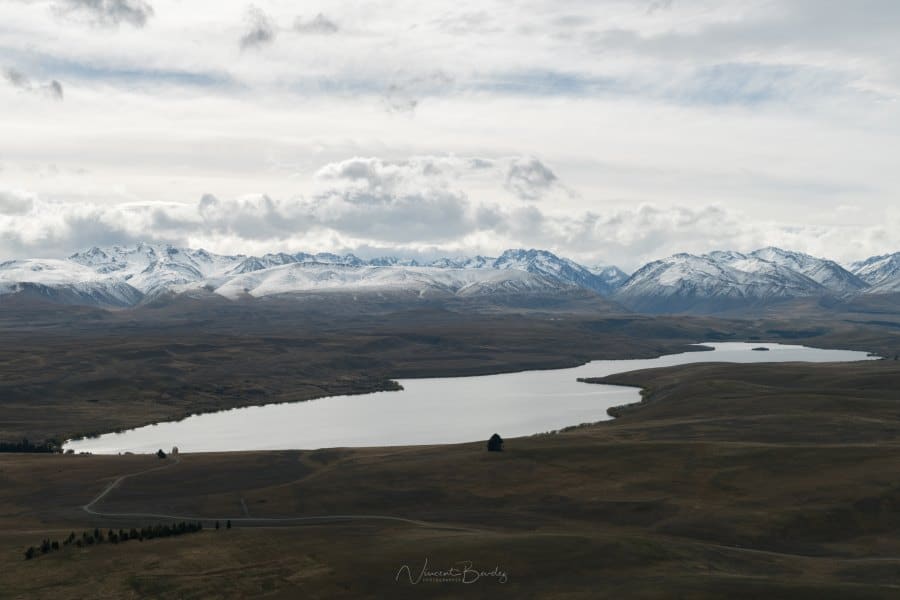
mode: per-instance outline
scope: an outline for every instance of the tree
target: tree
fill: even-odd
[[[488,441],[487,446],[488,451],[499,452],[503,450],[503,446],[504,440],[495,432]]]
[[[167,455],[166,454],[162,449],[159,449],[157,453],[156,452],[157,457],[161,459],[165,459]]]
[[[25,556],[25,560],[30,560],[35,557],[36,552],[37,552],[35,547],[31,546],[26,550],[24,554]]]
[[[230,529],[232,528],[232,524],[230,518],[226,523],[226,529]]]
[[[217,520],[215,523],[215,529],[218,530],[220,529],[220,522]]]

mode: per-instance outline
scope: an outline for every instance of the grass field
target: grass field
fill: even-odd
[[[700,365],[616,375],[613,382],[645,387],[643,403],[616,411],[618,419],[561,433],[508,440],[504,453],[486,453],[483,443],[440,446],[181,455],[179,460],[140,456],[83,456],[0,454],[0,598],[226,598],[543,597],[601,598],[891,598],[900,594],[900,408],[900,362],[887,360],[841,365]],[[132,426],[207,410],[385,388],[393,377],[461,375],[569,366],[600,358],[647,357],[680,350],[703,340],[765,340],[872,351],[891,358],[900,351],[900,317],[883,307],[849,306],[823,316],[817,307],[799,307],[797,317],[761,314],[748,318],[646,317],[588,305],[569,312],[528,308],[466,307],[374,310],[365,317],[348,308],[339,315],[283,306],[226,304],[111,312],[70,308],[4,306],[0,314],[0,439],[42,439]],[[71,548],[25,561],[26,547],[94,528],[127,529],[161,523],[166,516],[205,520],[207,531],[175,538]],[[435,574],[465,564],[485,573],[472,583],[411,581],[427,563]],[[214,519],[233,519],[234,529],[211,530]]]
[[[11,307],[0,304],[0,440],[39,440],[112,431],[224,408],[301,400],[346,393],[359,393],[392,388],[391,378],[470,375],[573,366],[595,359],[642,358],[682,351],[698,341],[764,340],[871,351],[890,357],[900,352],[900,314],[852,313],[820,316],[803,308],[802,318],[733,320],[692,317],[652,317],[611,312],[606,305],[568,312],[478,307],[398,309],[372,314],[335,314],[275,303],[250,306],[233,303],[114,312],[68,307]],[[896,328],[859,321],[898,322]]]
[[[100,597],[294,597],[327,598],[439,597],[722,598],[894,598],[900,591],[900,405],[900,363],[890,360],[840,365],[698,365],[616,375],[615,383],[645,386],[645,401],[612,421],[557,434],[508,440],[504,453],[487,453],[481,443],[444,446],[183,455],[178,463],[125,480],[95,507],[104,512],[151,513],[235,519],[235,528],[169,539],[72,549],[24,562],[20,552],[43,537],[96,526],[131,527],[154,519],[92,517],[80,509],[119,476],[167,464],[152,456],[0,456],[0,583],[5,597]],[[506,573],[505,583],[487,574],[473,583],[410,582],[403,565],[417,575],[426,559],[436,571],[469,560],[475,569]],[[395,516],[415,520],[416,524],[363,518],[311,524],[257,521],[315,515]]]

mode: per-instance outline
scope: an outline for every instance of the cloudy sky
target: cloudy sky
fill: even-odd
[[[900,249],[900,4],[894,0],[676,0],[393,1],[341,2],[154,0],[0,0],[0,258],[61,256],[92,245],[145,241],[178,243],[220,252],[332,251],[419,256],[497,252],[508,247],[543,247],[587,263],[614,263],[626,268],[679,251],[746,250],[772,244],[847,261]]]

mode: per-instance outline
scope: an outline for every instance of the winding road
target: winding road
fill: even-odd
[[[146,518],[183,521],[230,521],[234,523],[269,525],[278,524],[329,523],[366,520],[387,521],[397,522],[435,529],[441,529],[461,531],[481,531],[476,529],[436,523],[388,515],[327,515],[296,517],[217,517],[190,515],[179,515],[156,513],[121,513],[96,510],[95,505],[106,497],[126,479],[173,467],[182,461],[179,455],[170,455],[167,464],[119,476],[89,502],[80,508],[89,515],[107,518]],[[246,515],[246,504],[244,508]]]
[[[106,497],[125,480],[140,475],[173,467],[181,462],[179,455],[170,455],[172,459],[167,459],[167,464],[119,476],[88,503],[82,506],[82,510],[91,515],[106,518],[146,518],[182,521],[222,522],[227,521],[260,527],[283,525],[342,523],[352,521],[384,521],[395,522],[433,529],[457,531],[483,532],[483,529],[430,522],[389,515],[368,515],[346,514],[293,517],[215,517],[191,515],[179,515],[155,513],[116,513],[96,510],[94,506]],[[735,546],[699,542],[703,546],[728,551],[778,557],[803,558],[816,558],[811,556]],[[852,563],[865,562],[900,562],[900,557],[844,557],[838,560]],[[248,514],[243,498],[241,498],[243,510]]]

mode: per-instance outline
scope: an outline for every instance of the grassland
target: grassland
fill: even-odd
[[[235,529],[170,539],[67,551],[30,561],[21,560],[21,549],[48,535],[91,526],[133,526],[147,520],[88,516],[80,509],[118,476],[161,465],[154,456],[0,456],[0,555],[3,589],[12,597],[84,598],[91,594],[110,597],[457,597],[461,596],[624,598],[893,598],[900,590],[900,409],[895,391],[900,385],[900,362],[878,361],[851,365],[697,365],[614,376],[617,383],[646,386],[645,402],[616,420],[557,434],[508,440],[504,453],[487,453],[481,443],[447,446],[182,455],[180,463],[128,479],[99,503],[101,511],[235,518]],[[509,577],[504,585],[487,576],[472,584],[395,581],[402,564],[420,569],[425,558],[434,568],[466,560],[486,570],[499,566]],[[308,524],[256,521],[314,515],[387,515],[422,521],[411,524],[362,519]]]
[[[606,304],[582,306],[567,311],[471,305],[452,307],[367,307],[340,314],[341,307],[274,303],[203,303],[115,312],[73,307],[3,305],[0,298],[0,441],[56,439],[122,429],[214,410],[267,403],[297,401],[331,395],[392,389],[391,378],[468,375],[573,366],[595,359],[651,357],[684,350],[697,341],[758,339],[872,351],[892,356],[900,351],[900,316],[889,314],[814,315],[802,318],[717,319],[694,317],[650,317],[613,311]],[[879,325],[893,319],[898,327]]]
[[[462,597],[666,598],[894,598],[900,590],[900,362],[887,360],[843,365],[695,365],[617,375],[608,381],[645,388],[643,403],[619,410],[618,419],[561,433],[508,440],[504,453],[486,453],[483,444],[182,455],[179,462],[143,456],[0,455],[0,597],[21,598],[249,598],[453,598]],[[778,339],[894,354],[897,344],[896,328],[840,318],[718,320],[587,313],[479,312],[426,311],[334,320],[306,314],[287,323],[264,311],[249,325],[233,314],[211,318],[62,311],[17,319],[0,312],[3,435],[59,435],[87,427],[113,428],[197,410],[365,389],[363,381],[381,385],[391,376],[459,374],[569,365],[593,358],[655,355],[704,339]],[[92,507],[100,512],[234,520],[235,528],[175,538],[65,550],[25,562],[21,553],[27,546],[91,527],[131,528],[159,522],[161,517],[91,515],[82,509],[121,476],[131,474]],[[397,572],[406,564],[415,575],[426,559],[433,570],[469,562],[479,570],[501,569],[508,579],[486,576],[473,583],[411,583]],[[316,523],[290,518],[357,514]],[[412,522],[369,518],[398,517]]]

